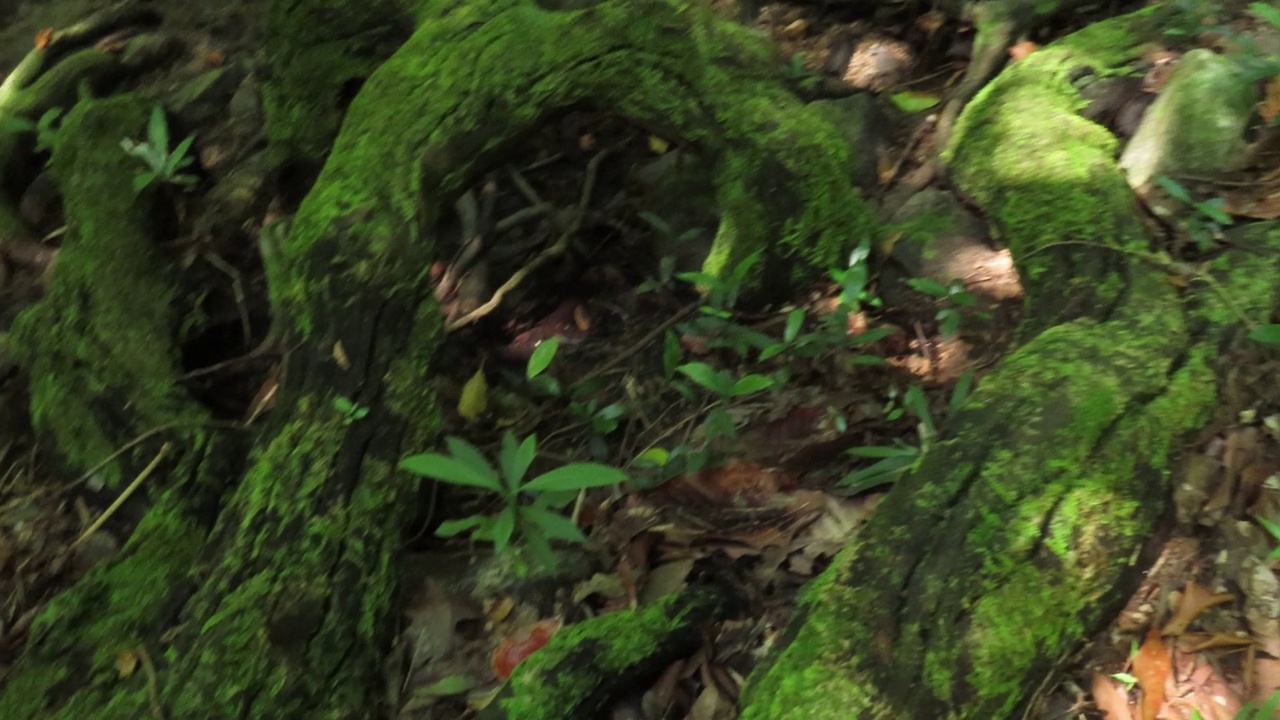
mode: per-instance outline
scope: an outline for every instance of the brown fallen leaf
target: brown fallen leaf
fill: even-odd
[[[1234,600],[1234,596],[1228,593],[1217,594],[1208,588],[1194,582],[1189,582],[1184,589],[1181,597],[1171,616],[1162,629],[1162,634],[1168,636],[1178,636],[1183,634],[1194,620],[1207,608]]]
[[[1148,632],[1146,639],[1133,658],[1132,667],[1133,673],[1143,694],[1140,709],[1140,720],[1156,720],[1159,711],[1166,701],[1165,689],[1171,670],[1171,661],[1170,650],[1156,627],[1152,627]]]

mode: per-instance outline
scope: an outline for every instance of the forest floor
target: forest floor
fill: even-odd
[[[841,267],[769,307],[739,307],[732,282],[715,283],[695,274],[716,226],[708,176],[688,148],[604,109],[571,113],[551,124],[474,187],[439,231],[442,252],[432,275],[447,321],[457,327],[437,364],[447,435],[463,437],[490,458],[500,456],[504,435],[537,436],[537,471],[585,460],[626,468],[633,479],[627,492],[597,490],[577,497],[573,518],[592,541],[547,573],[520,576],[484,547],[433,535],[442,521],[495,511],[487,498],[439,487],[424,494],[421,528],[407,541],[406,596],[390,701],[401,718],[454,718],[485,703],[510,665],[565,623],[642,603],[707,576],[732,582],[753,613],[716,629],[696,656],[679,662],[614,713],[616,718],[730,718],[740,683],[788,622],[797,592],[847,543],[887,487],[945,428],[946,417],[1008,349],[1018,322],[1020,297],[1012,264],[993,238],[982,237],[983,282],[1002,286],[995,295],[947,278],[887,301],[879,266],[863,275]],[[1137,718],[1135,682],[1151,697],[1159,684],[1165,717],[1232,717],[1240,702],[1280,689],[1280,614],[1263,607],[1276,588],[1240,586],[1224,563],[1257,551],[1263,520],[1280,519],[1280,503],[1262,487],[1280,484],[1280,403],[1274,396],[1275,358],[1260,351],[1238,358],[1229,409],[1186,450],[1202,462],[1200,523],[1169,533],[1160,561],[1122,615],[1041,690],[1045,717]],[[756,25],[779,46],[779,73],[802,94],[875,92],[879,119],[863,151],[876,158],[868,200],[884,201],[930,158],[932,112],[966,70],[974,29],[940,15],[890,3],[870,16],[841,11],[838,3],[765,4]],[[67,550],[110,502],[58,473],[26,426],[27,407],[0,393],[0,682],[23,648],[30,621],[51,596],[115,553],[128,536],[128,522],[110,523],[72,553]],[[222,419],[266,424],[280,358],[268,355],[241,362],[267,335],[269,308],[254,234],[268,213],[288,213],[311,179],[283,173],[261,186],[252,216],[220,238],[201,231],[211,183],[198,184],[180,199],[174,262],[205,267],[215,329],[187,348],[192,390]],[[241,67],[251,85],[262,34],[257,2],[152,2],[185,51],[172,67],[143,79],[159,94],[216,68]],[[69,25],[98,5],[90,0],[0,4],[0,69],[16,66],[41,30]],[[514,286],[501,306],[483,309],[495,289],[556,240],[564,210],[588,208],[569,251]],[[0,339],[14,314],[39,296],[42,274],[16,268],[0,275]],[[1011,49],[1012,59],[1098,17],[1069,17]],[[214,115],[207,126],[186,127],[204,164],[226,119]],[[891,225],[884,245],[867,249],[878,263],[912,227]],[[1178,645],[1171,665],[1149,669],[1165,642]],[[1193,624],[1194,630],[1164,640],[1150,628]],[[58,244],[57,212],[42,218],[51,248]],[[265,141],[251,135],[234,154],[245,158]],[[733,18],[735,3],[712,0],[718,10]],[[468,243],[478,229],[501,242]]]

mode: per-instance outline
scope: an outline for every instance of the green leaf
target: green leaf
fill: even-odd
[[[1187,204],[1193,204],[1193,200],[1186,188],[1180,183],[1166,176],[1157,176],[1154,181],[1173,198]]]
[[[706,363],[694,362],[681,365],[676,369],[700,385],[718,395],[727,396],[732,394],[733,386],[731,378],[727,372],[716,370]]]
[[[515,436],[508,430],[502,440],[502,451],[499,459],[502,469],[502,473],[508,488],[515,489],[519,487],[535,456],[537,443],[536,434],[531,434],[517,445]]]
[[[529,359],[526,368],[526,377],[531,380],[544,372],[556,355],[560,341],[559,336],[554,336],[541,342],[536,346]]]
[[[165,114],[161,105],[157,104],[153,106],[148,128],[148,140],[151,145],[167,154],[169,147],[169,138],[167,124]]]
[[[139,194],[152,184],[156,180],[157,176],[154,172],[147,171],[139,174],[134,177],[132,185],[135,194]]]
[[[954,415],[969,397],[972,387],[975,375],[973,369],[966,372],[957,380],[949,403],[947,412],[949,417]]]
[[[494,520],[492,531],[492,541],[497,553],[503,552],[508,546],[514,534],[519,506],[515,504],[508,504]]]
[[[678,337],[674,331],[668,329],[664,341],[663,358],[664,378],[669,380],[675,373],[682,356],[682,348]]]
[[[400,468],[415,474],[455,484],[481,488],[503,493],[503,489],[495,474],[487,475],[478,472],[472,467],[456,459],[436,453],[425,453],[404,458],[399,464]]]
[[[522,513],[528,521],[535,524],[550,538],[576,543],[585,543],[588,537],[570,520],[563,515],[534,506],[527,506],[520,509]]]
[[[940,102],[940,98],[934,95],[909,91],[890,94],[890,101],[903,112],[911,113],[920,112],[935,106]]]
[[[840,480],[838,484],[851,493],[858,493],[895,482],[900,471],[908,467],[915,461],[914,457],[903,456],[883,459],[866,468],[850,473]]]
[[[1264,343],[1273,344],[1280,344],[1280,324],[1268,324],[1258,326],[1252,329],[1247,337],[1252,340]]]
[[[938,298],[946,298],[949,294],[947,286],[937,281],[930,278],[912,278],[905,281],[907,285],[919,292]]]
[[[1280,10],[1266,3],[1260,2],[1253,2],[1248,7],[1249,11],[1258,18],[1270,24],[1275,28],[1280,29]]]
[[[542,474],[522,486],[521,490],[530,492],[574,490],[612,485],[624,482],[628,477],[627,473],[617,468],[597,463],[573,463],[552,470]]]
[[[773,382],[769,377],[758,374],[749,374],[735,381],[732,388],[732,396],[737,397],[748,395],[767,389],[773,386]]]
[[[480,526],[491,520],[487,516],[474,515],[464,518],[442,522],[438,527],[435,534],[440,537],[452,537]]]
[[[768,360],[782,353],[788,349],[787,345],[783,343],[777,343],[762,349],[757,359],[761,362]]]
[[[557,558],[544,531],[536,523],[522,519],[521,530],[526,545],[536,561],[546,569],[555,569]]]
[[[796,308],[788,314],[784,328],[783,339],[785,343],[790,343],[795,340],[803,326],[805,315],[803,308]]]
[[[434,682],[413,692],[415,696],[439,697],[445,697],[464,694],[480,684],[465,675],[455,674],[445,676]]]
[[[475,474],[486,477],[491,478],[496,487],[502,488],[501,478],[494,467],[475,446],[463,439],[455,436],[446,436],[445,444],[451,456],[472,469]]]
[[[1220,225],[1227,226],[1234,224],[1234,217],[1224,210],[1225,206],[1225,198],[1214,198],[1200,203],[1196,203],[1195,207],[1199,212]]]
[[[919,448],[903,445],[901,446],[865,446],[852,448],[846,451],[847,454],[858,457],[873,458],[887,458],[908,457],[913,458],[919,455]]]
[[[356,405],[349,399],[342,396],[338,396],[333,399],[333,407],[343,414],[350,414],[356,409]]]
[[[187,153],[194,139],[194,136],[188,136],[169,154],[166,163],[166,169],[171,176],[177,170],[191,163],[191,158],[187,157]]]

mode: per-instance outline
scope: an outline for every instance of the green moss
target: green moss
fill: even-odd
[[[148,225],[149,197],[136,197],[129,186],[138,164],[119,149],[120,138],[137,135],[144,128],[150,103],[137,95],[81,103],[67,115],[60,132],[63,138],[52,160],[52,168],[65,198],[67,231],[45,299],[18,317],[11,335],[14,352],[32,376],[32,420],[37,428],[50,434],[71,467],[81,469],[97,464],[132,434],[129,427],[149,429],[163,425],[197,425],[206,418],[177,383],[180,357],[171,337],[177,324],[175,294],[167,263],[159,256]],[[121,405],[128,398],[128,419],[99,416],[101,404]],[[101,479],[111,488],[121,481],[119,464],[110,464],[101,471]]]

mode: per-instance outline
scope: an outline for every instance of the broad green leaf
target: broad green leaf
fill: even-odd
[[[504,491],[495,474],[491,476],[480,474],[473,468],[453,458],[436,453],[425,453],[404,458],[400,463],[400,468],[412,473],[459,485],[470,486],[500,492]]]
[[[890,101],[901,110],[908,113],[920,112],[935,106],[940,102],[940,98],[934,95],[911,91],[890,94]]]
[[[460,519],[442,522],[438,527],[435,534],[440,537],[452,537],[467,531],[482,526],[491,519],[485,516],[475,515]]]
[[[194,139],[194,136],[188,136],[173,150],[168,157],[166,164],[166,168],[171,173],[184,166],[190,164],[191,158],[187,157],[187,153]]]
[[[497,553],[503,552],[508,546],[514,534],[517,517],[518,505],[509,503],[494,520],[492,531],[492,541]]]
[[[764,348],[760,353],[758,359],[761,362],[768,360],[782,353],[788,349],[787,345],[783,343],[777,343]]]
[[[682,354],[682,348],[678,337],[674,331],[668,330],[665,336],[664,343],[663,357],[664,379],[670,379],[674,374],[679,364]]]
[[[734,382],[731,395],[736,397],[748,395],[767,389],[773,386],[773,382],[769,377],[758,374],[749,374]]]
[[[538,476],[522,486],[521,490],[532,492],[568,490],[574,490],[612,485],[624,482],[628,477],[627,473],[617,468],[597,463],[574,463],[557,468]]]
[[[430,684],[415,691],[414,696],[444,697],[464,694],[476,687],[479,683],[464,675],[456,674],[445,676]]]
[[[542,528],[532,521],[522,520],[521,530],[525,544],[537,562],[545,568],[552,569],[556,567],[556,556],[545,533]]]
[[[148,139],[149,143],[158,149],[167,153],[169,146],[169,137],[166,118],[163,108],[158,104],[153,106],[148,129]]]
[[[531,380],[545,371],[555,357],[560,341],[559,336],[554,336],[539,343],[531,354],[526,367],[526,377]]]
[[[859,493],[877,487],[895,482],[899,471],[908,467],[915,461],[914,457],[903,456],[882,459],[867,468],[849,473],[837,483],[851,493]]]
[[[1280,344],[1280,324],[1268,324],[1258,326],[1252,329],[1248,337],[1253,340],[1264,343],[1275,344]]]
[[[155,173],[149,171],[135,175],[132,185],[135,194],[139,194],[154,182],[157,177]]]
[[[529,522],[536,524],[548,538],[561,540],[576,543],[584,543],[587,539],[584,533],[570,520],[563,515],[533,506],[521,507],[521,512]]]
[[[1258,18],[1267,22],[1277,29],[1280,29],[1280,10],[1266,3],[1260,2],[1253,2],[1248,7],[1249,11]]]
[[[730,395],[733,389],[732,382],[728,373],[716,370],[706,363],[694,362],[678,366],[677,370],[705,388],[719,395]]]
[[[1172,198],[1188,204],[1192,204],[1193,200],[1185,187],[1180,183],[1166,176],[1157,176],[1154,181],[1169,194]]]
[[[805,316],[805,311],[801,308],[796,308],[788,314],[784,328],[783,339],[785,343],[790,343],[794,341],[799,334],[802,328]]]
[[[503,476],[508,488],[514,489],[518,488],[536,454],[537,439],[535,434],[531,434],[517,445],[515,436],[508,430],[504,435],[502,442],[502,449],[500,460]]]
[[[474,421],[483,413],[487,406],[488,398],[488,387],[483,367],[480,367],[464,385],[457,406],[457,410],[460,416],[469,421]]]
[[[637,455],[634,462],[638,464],[651,464],[658,467],[665,465],[670,457],[670,453],[666,449],[659,447],[652,447]]]
[[[472,469],[475,474],[491,479],[495,486],[501,489],[502,483],[499,475],[494,467],[475,446],[460,437],[452,436],[446,436],[445,444],[451,456]]]
[[[972,387],[975,375],[974,370],[969,370],[962,375],[956,382],[948,407],[948,418],[954,415],[969,397]]]
[[[905,446],[865,446],[852,448],[846,451],[847,454],[858,457],[873,458],[886,458],[909,457],[914,458],[920,453],[917,447]]]
[[[948,296],[948,290],[947,286],[937,281],[930,278],[912,278],[905,281],[909,286],[919,292],[938,298],[944,298]]]

